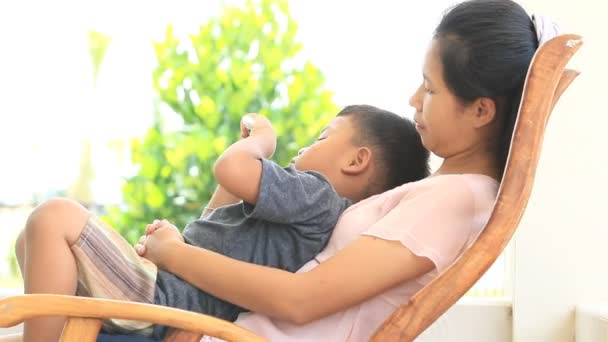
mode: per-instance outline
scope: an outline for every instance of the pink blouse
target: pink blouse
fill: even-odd
[[[313,260],[304,265],[298,272],[305,272],[312,269],[332,256],[363,234],[400,242],[416,255],[428,257],[437,267],[426,274],[406,282],[364,302],[348,309],[303,325],[296,325],[255,313],[243,313],[235,323],[273,341],[366,341],[399,305],[407,302],[410,297],[455,261],[480,233],[488,219],[493,207],[498,187],[497,181],[485,175],[464,174],[431,177],[418,182],[407,184],[355,204],[343,213],[325,249]],[[217,340],[205,336],[202,341],[212,341]]]

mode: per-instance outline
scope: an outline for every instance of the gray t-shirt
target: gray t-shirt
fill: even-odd
[[[304,172],[296,170],[293,166],[282,168],[272,161],[262,160],[262,173],[259,196],[255,206],[247,203],[242,203],[225,206],[217,209],[208,216],[189,223],[183,232],[186,243],[207,249],[235,259],[295,272],[307,262],[315,257],[326,245],[341,213],[352,203],[348,200],[340,197],[325,177],[319,173],[310,171]],[[157,279],[156,304],[198,312],[233,321],[243,309],[203,292],[170,273],[159,271]]]

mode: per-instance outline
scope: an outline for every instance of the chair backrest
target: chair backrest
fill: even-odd
[[[540,47],[533,58],[527,75],[506,167],[492,214],[481,235],[464,254],[437,278],[414,295],[409,302],[397,309],[389,319],[381,326],[373,337],[372,341],[411,341],[420,334],[470,289],[477,280],[482,276],[501,253],[511,238],[518,225],[526,207],[533,184],[542,145],[545,128],[553,107],[561,95],[579,73],[565,68],[567,63],[582,44],[581,36],[570,34],[556,36]]]

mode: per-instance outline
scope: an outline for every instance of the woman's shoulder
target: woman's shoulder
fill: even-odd
[[[420,190],[440,188],[447,188],[477,190],[481,188],[493,189],[498,187],[499,182],[493,178],[489,176],[481,174],[447,174],[441,175],[431,176],[417,182],[406,184],[411,186],[410,190]]]
[[[428,207],[449,206],[455,208],[474,207],[494,201],[498,187],[498,182],[489,176],[474,174],[451,174],[449,175],[440,175],[428,177],[420,181],[408,183],[361,201],[348,208],[345,213],[360,208],[378,207],[395,209],[405,207]]]
[[[488,176],[480,174],[449,174],[447,175],[439,175],[428,177],[422,180],[404,185],[396,189],[394,194],[405,200],[423,197],[427,198],[431,200],[435,198],[440,201],[450,201],[455,199],[464,203],[468,199],[475,203],[479,198],[493,199],[497,193],[499,182]]]

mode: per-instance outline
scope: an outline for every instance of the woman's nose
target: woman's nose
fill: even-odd
[[[409,100],[409,104],[416,109],[416,112],[421,112],[422,110],[422,91],[423,85],[420,85],[412,95]]]
[[[306,151],[307,147],[304,147],[300,149],[299,150],[297,153],[298,156],[302,155],[305,151]]]

